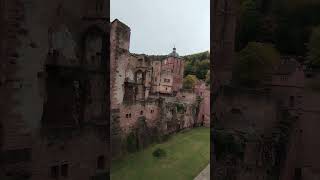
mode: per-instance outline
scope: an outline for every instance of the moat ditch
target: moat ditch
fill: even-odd
[[[193,180],[208,164],[210,160],[210,129],[208,128],[199,127],[177,133],[171,136],[167,141],[160,143],[151,145],[148,147],[138,152],[131,153],[119,159],[113,160],[111,166],[111,179],[114,180],[134,180],[155,179],[153,180],[162,179],[187,179]],[[158,157],[153,155],[156,150],[166,154],[164,156]]]

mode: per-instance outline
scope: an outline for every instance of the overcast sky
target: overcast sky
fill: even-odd
[[[135,53],[142,53],[152,55],[162,55],[169,54],[172,50],[173,46],[177,47],[177,52],[181,55],[185,55],[210,50],[210,0],[111,0],[111,21],[117,18],[131,28],[131,35],[130,52]]]

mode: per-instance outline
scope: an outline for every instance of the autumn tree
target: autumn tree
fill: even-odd
[[[183,88],[186,89],[192,89],[197,81],[198,81],[197,77],[194,75],[187,75],[183,80]]]

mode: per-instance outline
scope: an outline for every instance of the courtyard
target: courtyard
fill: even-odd
[[[139,152],[133,153],[126,156],[121,159],[112,162],[111,169],[111,180],[161,180],[165,179],[170,180],[193,180],[202,170],[206,168],[210,160],[210,129],[201,127],[181,132],[171,136],[167,141],[160,144],[151,145],[151,146]],[[166,153],[166,156],[159,158],[153,156],[153,151],[159,148],[163,149]]]

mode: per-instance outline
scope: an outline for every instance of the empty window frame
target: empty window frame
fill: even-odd
[[[61,165],[61,176],[64,177],[68,177],[69,173],[69,165],[68,164],[65,164]]]
[[[50,177],[56,179],[58,179],[59,175],[59,166],[55,165],[56,166],[51,166],[50,171]]]

